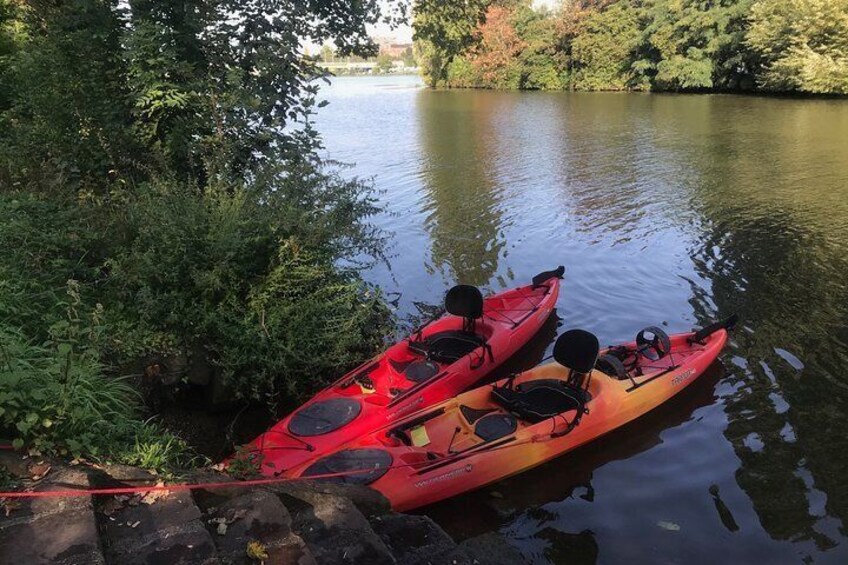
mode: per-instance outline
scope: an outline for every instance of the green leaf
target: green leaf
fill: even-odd
[[[13,440],[12,445],[15,450],[19,450],[23,448],[24,443],[23,439],[19,438],[17,438]]]

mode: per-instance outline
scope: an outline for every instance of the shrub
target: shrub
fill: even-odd
[[[15,448],[27,447],[37,452],[141,464],[159,470],[184,464],[189,454],[186,445],[180,439],[136,418],[140,407],[139,396],[123,379],[105,376],[96,345],[102,339],[101,310],[96,310],[89,320],[80,319],[79,309],[80,304],[77,285],[72,282],[68,286],[67,318],[53,325],[50,331],[50,339],[40,346],[28,342],[19,331],[6,325],[0,326],[0,423],[14,438]],[[153,451],[158,457],[142,456]]]

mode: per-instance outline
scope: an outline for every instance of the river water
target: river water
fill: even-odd
[[[534,365],[559,331],[578,326],[596,333],[603,344],[632,339],[643,326],[663,323],[674,333],[738,312],[742,321],[719,364],[681,397],[640,421],[574,453],[490,487],[422,510],[458,540],[496,531],[530,563],[800,563],[848,563],[848,279],[848,101],[787,99],[721,95],[429,91],[414,77],[337,78],[321,95],[330,102],[315,119],[330,157],[354,165],[343,174],[372,178],[387,211],[375,223],[392,233],[391,266],[377,265],[366,275],[396,298],[400,315],[414,313],[416,303],[438,303],[447,288],[458,281],[493,291],[525,283],[534,273],[565,264],[567,272],[557,310],[559,328],[553,325],[513,364],[521,368]]]

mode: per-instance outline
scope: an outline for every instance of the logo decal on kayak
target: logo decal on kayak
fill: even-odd
[[[695,369],[690,369],[676,376],[672,380],[672,385],[674,386],[682,383],[689,379],[695,372]]]
[[[407,413],[413,411],[421,405],[425,397],[421,396],[416,399],[407,405],[395,411],[386,414],[386,419],[391,420]]]
[[[473,469],[473,464],[468,464],[463,468],[455,469],[446,473],[439,475],[420,481],[414,483],[414,486],[419,488],[428,486],[438,482],[441,482],[455,478],[471,472]]]

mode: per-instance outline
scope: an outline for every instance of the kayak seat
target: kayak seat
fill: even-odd
[[[497,403],[522,420],[532,423],[537,423],[572,410],[582,410],[587,400],[587,393],[562,380],[556,379],[544,379],[519,384],[514,389],[506,386],[493,388],[492,393],[493,398]]]
[[[485,338],[475,333],[463,330],[447,330],[429,336],[423,340],[410,342],[410,348],[432,360],[441,363],[453,363],[486,344]]]
[[[485,347],[491,356],[485,337],[476,332],[476,322],[483,316],[483,298],[481,292],[476,287],[468,285],[457,285],[449,290],[445,298],[445,309],[448,313],[462,318],[462,328],[458,330],[448,330],[435,333],[424,338],[419,334],[417,339],[410,339],[409,348],[413,351],[424,356],[428,359],[440,363],[453,363],[481,347]],[[478,366],[482,364],[484,358],[480,357]]]
[[[475,427],[475,435],[487,442],[499,439],[509,435],[515,432],[517,428],[517,421],[516,417],[508,413],[496,413],[489,414],[479,419]]]
[[[531,423],[537,423],[572,410],[578,411],[568,427],[569,431],[578,424],[591,395],[588,391],[590,375],[599,354],[599,343],[594,335],[584,330],[574,329],[565,332],[555,342],[553,356],[556,362],[568,370],[567,379],[542,379],[532,380],[512,386],[515,376],[511,377],[501,386],[494,386],[492,390],[493,399],[509,411],[521,419]]]

